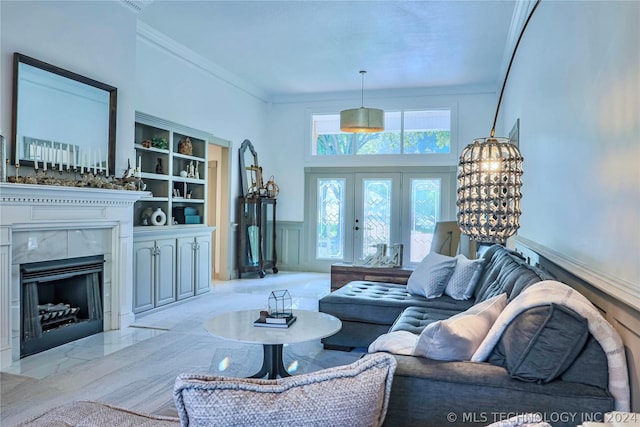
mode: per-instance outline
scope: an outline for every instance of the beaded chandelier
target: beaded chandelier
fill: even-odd
[[[505,243],[507,238],[515,234],[520,225],[519,224],[522,177],[522,157],[517,147],[504,138],[476,139],[462,151],[458,167],[458,179],[457,202],[458,211],[457,220],[462,233],[467,235],[473,240],[483,243]]]
[[[482,243],[494,243],[505,244],[507,238],[515,234],[519,227],[520,207],[522,179],[523,172],[522,168],[523,158],[518,148],[507,138],[495,138],[495,128],[502,98],[512,64],[519,44],[530,19],[540,2],[537,0],[524,24],[514,48],[505,76],[498,102],[490,137],[477,139],[462,150],[458,164],[457,221],[462,234],[468,235],[470,239]]]

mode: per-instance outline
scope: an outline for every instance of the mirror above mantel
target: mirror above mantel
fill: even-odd
[[[117,88],[16,52],[14,58],[13,115],[13,154],[14,164],[33,166],[38,162],[41,168],[43,160],[65,168],[96,167],[102,173],[115,173],[115,151]]]

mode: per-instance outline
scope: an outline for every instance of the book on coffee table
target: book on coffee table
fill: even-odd
[[[296,321],[296,316],[292,316],[284,318],[268,318],[264,322],[258,319],[253,322],[254,326],[263,327],[287,328]],[[277,322],[270,322],[270,320],[277,320]]]

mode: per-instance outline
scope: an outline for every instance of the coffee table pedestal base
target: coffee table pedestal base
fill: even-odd
[[[269,379],[275,379],[279,376],[282,377],[286,377],[290,376],[283,364],[283,344],[263,344],[263,364],[260,370],[255,374],[248,378],[263,378],[267,375]]]

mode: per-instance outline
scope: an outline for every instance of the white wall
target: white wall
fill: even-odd
[[[208,71],[142,37],[138,37],[137,42],[135,101],[136,110],[207,132],[232,143],[231,181],[232,185],[231,195],[234,200],[239,193],[239,181],[238,150],[244,139],[250,139],[259,155],[266,150],[265,125],[268,105],[259,98],[224,82]],[[189,57],[189,52],[184,48],[185,57]]]
[[[310,113],[336,113],[344,109],[360,106],[360,93],[356,94],[334,94],[274,102],[269,113],[268,141],[270,149],[259,152],[259,159],[263,165],[265,180],[273,174],[280,190],[278,201],[278,220],[304,221],[304,168],[309,166],[338,166],[334,157],[321,163],[314,162],[305,156],[305,147],[309,148],[311,143],[310,122]],[[456,165],[461,150],[475,138],[489,136],[497,99],[496,91],[474,88],[466,88],[467,92],[477,92],[464,94],[461,89],[419,90],[408,92],[366,92],[365,106],[386,109],[398,109],[451,107],[457,119],[457,127],[452,129],[452,154],[447,162],[438,164]],[[393,164],[389,158],[382,160],[369,157],[365,160],[367,166],[427,165],[427,161],[419,155],[411,159],[404,159]]]
[[[117,134],[116,139],[117,146],[131,145],[132,131],[134,124],[135,50],[136,13],[116,2],[89,2],[45,1],[33,2],[1,1],[0,6],[2,10],[1,19],[0,53],[1,57],[0,90],[2,94],[0,110],[0,126],[9,144],[12,131],[11,115],[12,110],[13,53],[18,52],[110,85],[118,88]],[[117,170],[125,168],[127,153],[118,148],[116,160]]]
[[[589,267],[626,283],[638,294],[640,289],[640,27],[640,2],[542,2],[532,18],[521,43],[509,80],[502,110],[506,131],[520,117],[520,148],[525,159],[521,227],[519,235],[571,258]]]

